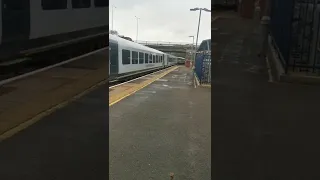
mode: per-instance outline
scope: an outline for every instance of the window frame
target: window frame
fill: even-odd
[[[139,64],[139,55],[138,51],[132,51],[132,63],[130,64]],[[134,55],[136,52],[136,60],[134,56]]]
[[[64,10],[68,9],[68,0],[59,0],[60,1],[65,1],[64,4],[65,2],[65,6],[63,8],[59,7],[61,8],[46,8],[44,5],[46,4],[44,2],[48,0],[41,0],[41,4],[42,10],[46,11],[55,10]],[[58,0],[52,0],[52,2],[57,2]]]
[[[74,1],[77,1],[75,0],[71,0],[71,8],[74,9],[87,9],[92,7],[92,5],[91,0],[81,0],[84,1],[88,1],[89,2],[89,6],[87,7],[75,7],[74,5]]]
[[[148,64],[149,62],[149,54],[148,53],[144,53],[145,59],[145,64]]]
[[[102,0],[94,0],[93,3],[94,7],[98,8],[102,8],[107,7],[110,5],[108,3],[110,3],[106,0],[105,0],[107,3],[108,4],[102,5],[100,5],[96,2],[98,1],[102,2],[100,1],[105,2]]]
[[[122,64],[125,65],[130,65],[131,63],[131,51],[126,49],[122,49]],[[124,51],[130,52],[128,54],[130,55],[126,57],[130,58],[129,59],[128,62],[130,63],[124,63]]]
[[[144,54],[143,52],[139,52],[138,55],[139,55],[138,60],[139,58],[139,64],[144,64],[144,57],[145,59]],[[140,58],[140,56],[142,53],[142,58]],[[141,60],[142,60],[142,61],[141,62]]]

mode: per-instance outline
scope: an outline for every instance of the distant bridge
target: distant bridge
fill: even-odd
[[[182,57],[186,57],[188,51],[192,49],[194,49],[195,45],[192,45],[192,43],[178,42],[173,42],[155,41],[138,41],[138,43],[158,50],[164,52],[178,56]]]

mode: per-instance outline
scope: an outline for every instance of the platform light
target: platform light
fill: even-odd
[[[194,36],[189,36],[187,37],[192,37],[193,38],[192,45],[191,52],[192,56],[193,54],[196,50],[195,49],[196,47],[193,48],[194,44]],[[194,61],[194,56],[193,59]],[[191,60],[192,60],[192,59],[191,58]]]
[[[201,9],[199,8],[192,8],[194,9],[190,9],[190,11],[196,11]]]
[[[137,20],[137,26],[136,39],[137,44],[138,42],[138,21],[140,18],[136,16],[135,17]]]
[[[201,9],[207,12],[211,12],[212,11],[206,8]]]
[[[114,15],[113,14],[114,8],[118,8],[116,6],[112,5],[112,30],[114,30],[113,27],[113,23]]]
[[[199,16],[198,27],[197,31],[196,44],[195,48],[197,48],[198,41],[199,29],[200,25],[201,15],[202,10],[207,12],[211,12],[212,11],[206,8],[197,8],[199,7],[190,9],[190,11],[196,11],[200,10]],[[195,54],[194,61],[196,58],[196,52]]]

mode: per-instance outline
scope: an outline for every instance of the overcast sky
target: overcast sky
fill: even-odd
[[[199,15],[199,11],[190,11],[190,8],[200,7],[210,9],[211,7],[211,0],[109,0],[109,28],[112,29],[112,6],[116,6],[113,12],[114,17],[113,20],[113,29],[117,31],[120,35],[124,35],[130,37],[135,41],[136,37],[137,22],[135,16],[139,17],[138,29],[138,40],[149,41],[159,41],[182,42],[192,42],[192,38],[188,37],[189,36],[194,35],[196,40],[197,27]],[[198,44],[203,40],[211,38],[211,13],[209,12],[202,11]]]

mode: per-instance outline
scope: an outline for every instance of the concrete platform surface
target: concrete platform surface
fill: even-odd
[[[156,80],[164,76],[174,70],[178,68],[180,66],[173,66],[175,67],[171,67],[152,73],[147,75],[130,81],[122,84],[119,84],[115,86],[109,88],[109,106],[110,106],[118,102],[124,98],[128,96],[142,88],[150,84]]]
[[[292,180],[309,179],[320,179],[319,171],[320,149],[317,142],[320,136],[319,125],[320,87],[285,83],[269,82],[267,63],[257,57],[261,44],[261,35],[258,30],[259,24],[251,20],[239,18],[236,14],[234,18],[222,18],[215,21],[212,25],[213,29],[212,34],[213,45],[212,52],[213,59],[212,72],[212,140],[213,146],[212,179],[230,179],[249,180],[266,179],[279,180],[288,179]]]
[[[7,180],[69,180],[73,179],[78,180],[93,180],[108,179],[107,169],[109,164],[108,159],[108,108],[107,104],[108,98],[108,85],[104,85],[91,92],[68,105],[62,109],[60,109],[12,137],[1,142],[0,145],[0,179]]]
[[[55,67],[49,70],[38,73],[30,76],[4,85],[0,87],[0,141],[5,137],[1,135],[9,130],[11,130],[31,119],[40,113],[45,111],[67,100],[106,79],[106,74],[108,71],[107,65],[108,49],[82,58],[61,66]]]
[[[126,179],[155,179],[159,180],[170,179],[169,173],[173,172],[175,174],[174,179],[180,180],[191,179],[211,179],[211,97],[211,88],[193,88],[191,70],[184,67],[179,67],[156,81],[123,100],[115,104],[110,107],[109,126],[109,172],[110,174],[109,179],[115,180]]]

